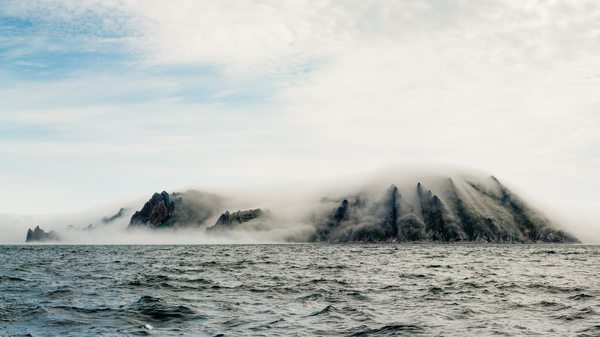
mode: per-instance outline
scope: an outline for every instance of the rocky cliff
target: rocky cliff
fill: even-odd
[[[30,229],[28,229],[26,236],[26,242],[44,242],[59,241],[60,239],[57,233],[53,231],[45,232],[39,225],[34,228],[34,230]]]
[[[231,213],[227,211],[221,215],[213,226],[206,229],[209,231],[218,231],[229,230],[233,229],[239,225],[250,221],[258,218],[264,215],[264,212],[260,209],[252,209],[243,211],[239,210],[235,212]]]
[[[394,185],[379,193],[360,193],[348,196],[339,202],[338,206],[325,213],[314,216],[313,221],[316,229],[310,240],[315,241],[340,242],[384,242],[417,241],[454,242],[468,241],[505,243],[528,242],[577,242],[576,238],[566,232],[559,230],[543,215],[530,207],[495,178],[491,177],[482,184],[467,180],[456,182],[450,178],[443,178],[435,182],[436,192],[419,182],[412,187],[408,186],[402,191]]]
[[[142,227],[156,229],[163,228],[192,227],[201,225],[209,218],[214,215],[216,211],[221,205],[221,200],[218,196],[208,193],[191,190],[181,193],[168,193],[164,191],[160,193],[154,193],[152,197],[146,202],[140,210],[135,212],[130,221],[128,228]]]

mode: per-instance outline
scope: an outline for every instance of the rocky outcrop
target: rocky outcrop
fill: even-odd
[[[53,231],[46,232],[38,226],[36,226],[34,230],[30,229],[28,229],[26,236],[26,242],[46,242],[59,241],[60,239],[57,233]]]
[[[518,242],[578,242],[576,238],[566,232],[559,230],[539,212],[531,208],[495,178],[491,177],[483,184],[464,181],[458,186],[452,179],[448,178],[436,184],[436,192],[427,188],[420,182],[403,191],[409,197],[404,197],[395,185],[390,186],[384,193],[363,193],[345,198],[327,214],[313,216],[316,230],[310,241],[345,242],[384,242],[417,241],[453,242],[468,241],[505,243]],[[330,202],[330,198],[322,198],[326,202]]]
[[[209,231],[224,231],[233,229],[239,225],[264,216],[265,212],[260,209],[252,209],[250,210],[238,211],[231,213],[227,211],[221,215],[213,226],[206,229]]]
[[[335,208],[330,214],[326,216],[324,223],[317,223],[317,229],[315,234],[312,239],[315,241],[347,241],[370,242],[380,242],[395,238],[398,229],[397,224],[400,206],[400,198],[397,187],[392,185],[385,194],[381,200],[370,202],[368,196],[364,194],[360,194],[348,197],[342,200],[339,207]]]
[[[136,211],[133,215],[130,222],[130,226],[145,225],[156,228],[161,227],[168,226],[175,209],[175,202],[165,190],[160,193],[154,193],[150,200],[146,202],[140,211]]]
[[[145,203],[141,210],[135,212],[132,217],[128,228],[142,227],[154,229],[198,226],[202,224],[209,218],[214,215],[216,209],[220,208],[221,200],[218,196],[208,193],[191,190],[181,193],[168,193],[164,191],[160,193],[154,193],[152,197]]]

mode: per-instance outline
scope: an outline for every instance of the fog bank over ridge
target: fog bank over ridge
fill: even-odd
[[[348,176],[330,180],[238,188],[190,188],[156,194],[148,201],[154,191],[138,198],[109,204],[78,213],[46,216],[0,215],[0,243],[23,243],[28,228],[39,226],[45,230],[58,232],[63,244],[188,244],[237,243],[330,242],[462,241],[517,242],[562,240],[561,229],[572,234],[584,243],[600,243],[599,230],[570,223],[557,209],[537,211],[538,203],[531,203],[511,186],[507,187],[502,179],[476,170],[453,167],[404,165],[380,170],[361,175]],[[165,195],[170,199],[163,208],[147,204],[155,198],[159,204]],[[144,210],[154,220],[137,215]],[[222,224],[228,230],[212,230]]]

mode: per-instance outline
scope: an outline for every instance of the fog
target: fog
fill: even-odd
[[[343,176],[335,179],[308,181],[238,188],[214,188],[188,187],[166,192],[180,192],[186,203],[205,205],[204,201],[193,198],[205,198],[206,193],[216,195],[220,202],[212,204],[211,216],[204,221],[188,226],[156,230],[148,229],[143,226],[127,229],[133,213],[141,208],[156,190],[135,198],[117,201],[82,211],[66,214],[29,215],[13,214],[0,214],[0,244],[24,244],[27,229],[39,225],[44,231],[56,231],[61,239],[60,244],[208,244],[304,242],[314,233],[321,218],[336,209],[344,198],[367,200],[375,205],[385,198],[392,184],[398,187],[401,197],[401,208],[405,214],[411,214],[418,211],[416,183],[421,183],[424,190],[439,195],[442,202],[447,202],[449,182],[462,192],[468,203],[476,207],[484,214],[491,214],[504,221],[511,221],[508,215],[484,202],[469,189],[470,184],[481,185],[492,191],[498,187],[491,175],[471,168],[436,165],[395,166],[358,175]],[[560,228],[572,233],[584,243],[600,243],[600,230],[591,216],[594,206],[575,203],[551,204],[543,200],[534,200],[526,193],[499,178],[503,184],[534,208],[546,215]],[[235,230],[210,232],[206,228],[213,226],[221,214],[226,211],[245,210],[259,208],[266,212],[266,216],[236,226]],[[369,226],[369,218],[361,215],[356,226]],[[109,221],[122,207],[123,215]],[[204,193],[190,193],[185,191],[200,191]]]

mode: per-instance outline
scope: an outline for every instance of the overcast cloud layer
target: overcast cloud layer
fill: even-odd
[[[0,3],[0,182],[0,213],[55,213],[76,211],[99,204],[159,190],[195,186],[234,186],[338,177],[402,162],[439,162],[477,167],[510,182],[560,216],[599,232],[600,200],[600,4],[596,1],[89,1],[4,1]]]

